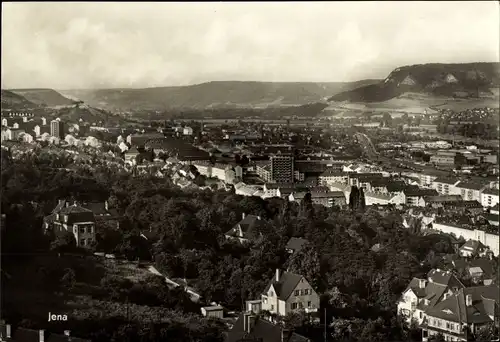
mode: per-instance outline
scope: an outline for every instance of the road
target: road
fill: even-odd
[[[182,286],[182,285],[175,282],[160,272],[153,266],[148,266],[148,271],[156,275],[164,277],[167,283],[168,284],[174,287]],[[194,302],[198,302],[201,296],[188,288],[187,287],[186,291],[190,296],[191,300]]]
[[[354,135],[359,143],[363,147],[369,158],[378,158],[379,154],[376,150],[375,146],[374,145],[371,140],[366,134],[358,132]]]

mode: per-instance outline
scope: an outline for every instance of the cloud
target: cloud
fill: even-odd
[[[111,2],[63,3],[38,2],[2,3],[2,88],[47,87],[59,89],[105,87],[139,87],[198,83],[211,80],[316,81],[347,81],[371,77],[384,78],[390,70],[400,65],[437,62],[499,61],[498,4],[489,2],[353,2],[191,3],[115,3]]]

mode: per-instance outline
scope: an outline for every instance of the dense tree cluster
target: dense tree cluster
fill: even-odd
[[[300,205],[279,199],[264,200],[256,197],[245,197],[222,191],[179,190],[167,180],[148,177],[135,178],[125,173],[114,173],[99,166],[89,173],[80,171],[72,172],[42,168],[30,158],[11,160],[2,171],[2,212],[7,214],[7,232],[2,241],[2,247],[13,253],[21,251],[32,252],[43,249],[63,254],[73,247],[71,239],[50,241],[41,233],[41,218],[51,211],[60,198],[108,200],[122,215],[119,231],[109,223],[99,223],[96,250],[123,255],[130,260],[153,260],[157,268],[172,278],[186,279],[187,285],[202,295],[202,301],[221,303],[229,309],[241,310],[245,300],[258,298],[277,268],[285,268],[303,275],[323,294],[322,307],[327,310],[328,322],[335,318],[327,333],[339,339],[347,338],[360,341],[399,340],[409,337],[408,329],[395,318],[395,302],[413,276],[421,276],[431,268],[430,256],[453,251],[451,243],[446,237],[416,235],[402,227],[400,213],[392,209],[382,213],[365,208],[362,190],[352,196],[353,210],[341,211],[313,205],[307,195]],[[96,329],[87,330],[85,321],[76,320],[73,331],[102,340],[116,340],[126,332],[128,341],[151,341],[153,337],[139,337],[165,334],[175,341],[213,340],[221,341],[222,325],[210,320],[194,319],[191,315],[199,310],[181,289],[169,289],[160,279],[152,278],[135,284],[103,273],[100,266],[92,276],[84,266],[64,264],[66,259],[54,257],[60,261],[37,272],[39,279],[63,279],[60,285],[48,281],[46,287],[56,289],[66,296],[91,293],[95,303],[76,312],[78,317],[97,322],[96,318],[105,311],[107,326],[99,322]],[[252,243],[243,246],[226,240],[223,235],[240,220],[243,213],[257,215],[263,220],[250,231]],[[284,248],[290,237],[303,237],[310,242],[300,253],[290,257]],[[321,336],[323,327],[311,326],[307,332],[313,336]],[[128,316],[130,305],[135,305],[140,315]],[[288,317],[287,324],[299,324],[301,317]],[[179,314],[165,313],[159,307],[175,309]],[[178,317],[158,322],[154,317]],[[14,266],[7,261],[5,269],[12,270]],[[147,233],[151,240],[142,238],[140,233]],[[376,243],[381,247],[376,252],[372,248]],[[27,258],[25,263],[32,264],[34,260]],[[108,308],[97,312],[99,306]]]

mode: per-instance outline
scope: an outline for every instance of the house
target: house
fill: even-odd
[[[130,164],[135,165],[136,163],[136,157],[141,153],[134,147],[132,147],[132,148],[125,152],[124,155],[125,162]]]
[[[6,140],[14,141],[18,141],[22,133],[26,133],[25,132],[23,129],[15,128],[9,128],[5,131],[6,133]]]
[[[459,181],[453,178],[439,177],[432,182],[432,188],[434,189],[440,194],[444,195],[457,194],[458,189],[457,191],[456,185],[461,181]]]
[[[76,202],[71,205],[70,206],[68,201],[60,200],[58,204],[51,214],[44,218],[44,228],[46,232],[51,231],[57,235],[66,232],[70,232],[74,235],[77,245],[83,247],[91,247],[96,240],[95,223],[95,216],[91,210],[79,206]]]
[[[292,237],[288,242],[285,248],[287,252],[291,254],[295,253],[300,252],[303,248],[308,242],[308,240],[301,238]]]
[[[422,340],[425,342],[433,335],[442,334],[446,341],[467,341],[471,338],[470,333],[474,334],[483,326],[490,323],[494,323],[498,324],[498,306],[500,302],[500,293],[498,285],[493,284],[488,286],[478,286],[466,288],[462,288],[438,304],[426,311],[426,318],[422,325]]]
[[[409,206],[418,206],[420,198],[426,196],[436,196],[438,195],[437,191],[433,189],[428,189],[420,188],[417,186],[413,186],[411,185],[406,187],[403,191],[403,195],[404,201],[403,203]]]
[[[261,224],[262,224],[262,220],[260,216],[252,215],[246,215],[243,212],[242,216],[242,220],[236,224],[233,228],[226,233],[225,234],[226,239],[233,240],[237,240],[242,243],[249,242],[251,237],[249,233],[256,228]]]
[[[462,196],[463,200],[467,200],[471,201],[473,200],[481,202],[481,193],[486,187],[486,185],[478,183],[468,182],[458,182],[460,183],[456,185],[457,192]]]
[[[459,288],[465,287],[456,276],[451,271],[443,271],[439,269],[433,269],[427,274],[427,278],[423,279],[417,278],[413,278],[408,287],[404,290],[400,299],[397,305],[397,311],[398,315],[406,319],[407,323],[414,322],[421,324],[424,320],[426,311],[450,295]]]
[[[405,199],[404,201],[403,193],[393,193],[373,192],[365,192],[365,203],[367,206],[374,205],[386,205],[393,204],[398,205],[405,204]]]
[[[470,239],[472,240],[469,240],[459,248],[459,252],[460,256],[465,257],[473,257],[482,256],[486,255],[489,250],[489,248],[481,243],[480,241],[474,240]]]
[[[238,316],[238,318],[227,334],[224,341],[227,342],[312,342],[311,340],[290,330],[285,330],[281,325],[273,323],[256,315],[251,312],[244,312]]]
[[[224,310],[222,306],[206,306],[208,307],[203,307],[201,308],[201,312],[204,317],[211,317],[218,318],[222,319],[223,317]]]
[[[479,214],[483,213],[484,210],[481,204],[477,201],[473,200],[474,201],[449,201],[441,202],[442,207],[445,212],[456,211],[462,212],[467,211],[473,214]]]
[[[315,312],[319,309],[320,299],[317,293],[303,276],[289,272],[285,272],[281,273],[280,269],[276,269],[275,277],[268,284],[261,296],[262,304],[262,310],[281,316],[285,316],[290,312],[303,309],[307,312]]]
[[[310,191],[312,203],[325,206],[326,207],[340,206],[341,207],[346,205],[346,199],[344,193],[340,191]],[[308,192],[304,191],[300,191],[298,192],[292,192],[289,196],[289,201],[294,202],[301,202],[304,198]]]
[[[431,206],[435,208],[442,207],[443,203],[456,202],[462,201],[462,196],[458,195],[440,195],[436,196],[424,196],[420,198],[418,202],[418,206],[423,207]]]
[[[490,188],[486,188],[481,194],[481,203],[483,207],[492,207],[499,203],[499,196],[500,192],[498,189]]]
[[[191,127],[187,126],[183,128],[183,135],[187,135],[189,136],[193,135],[193,129]]]
[[[325,171],[319,176],[318,181],[320,185],[329,185],[333,183],[347,184],[348,180],[348,174],[345,172],[339,171],[335,168],[330,168]]]

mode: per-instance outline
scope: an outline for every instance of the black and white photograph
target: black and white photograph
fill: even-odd
[[[500,3],[496,1],[331,1],[209,2],[2,1],[1,45],[0,342],[387,342],[500,341],[500,202]]]

